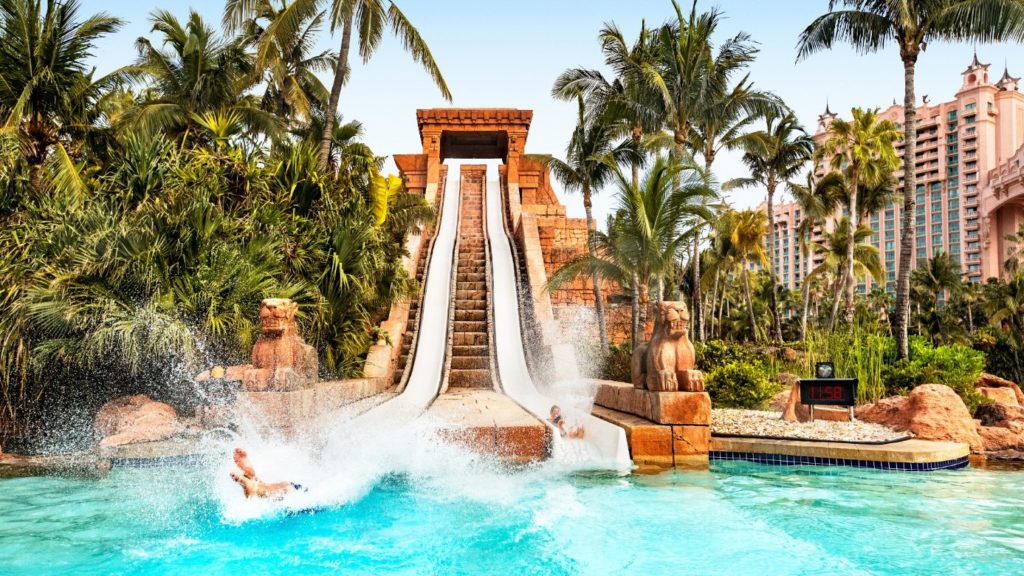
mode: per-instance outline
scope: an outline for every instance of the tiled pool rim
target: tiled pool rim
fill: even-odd
[[[711,460],[741,460],[770,465],[804,465],[827,466],[843,466],[892,471],[927,471],[946,470],[963,468],[969,466],[969,458],[965,456],[945,461],[931,462],[892,462],[791,455],[755,453],[751,452],[712,451],[709,455]]]

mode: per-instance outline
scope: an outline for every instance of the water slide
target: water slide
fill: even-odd
[[[539,392],[529,372],[525,352],[512,247],[504,222],[504,208],[498,183],[488,181],[484,203],[485,217],[484,223],[492,275],[491,295],[498,376],[505,394],[544,422],[548,416],[551,406],[557,403],[554,399]],[[580,467],[628,470],[631,465],[625,432],[617,426],[588,414],[568,414],[571,421],[584,425],[586,432],[584,440],[564,440],[556,432],[553,457]]]
[[[424,292],[420,310],[420,322],[411,360],[410,374],[405,387],[396,397],[355,418],[345,427],[349,430],[384,431],[415,420],[432,404],[441,389],[448,340],[450,295],[454,276],[456,237],[460,218],[461,180],[457,171],[451,170],[424,281]],[[493,335],[498,376],[505,394],[539,419],[546,422],[550,408],[556,401],[538,391],[527,367],[521,324],[513,252],[503,221],[503,207],[497,183],[487,181],[484,202],[484,225],[492,274]],[[586,437],[582,440],[564,441],[557,432],[554,436],[553,456],[578,468],[605,469],[628,469],[631,465],[626,438],[622,429],[588,414],[569,414],[571,420],[586,427]]]
[[[410,357],[410,374],[404,388],[398,396],[359,416],[352,421],[360,425],[373,427],[378,423],[391,427],[408,422],[416,418],[427,409],[439,393],[447,349],[449,322],[449,307],[455,257],[456,237],[459,221],[460,191],[458,186],[459,176],[457,171],[452,170],[443,197],[440,217],[435,234],[424,279],[424,293],[420,308],[420,318],[414,349]],[[457,180],[453,186],[452,179]]]

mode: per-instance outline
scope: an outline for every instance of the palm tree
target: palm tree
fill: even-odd
[[[332,30],[340,26],[342,30],[341,42],[331,90],[326,110],[328,115],[336,115],[342,87],[350,73],[348,59],[354,24],[359,28],[359,54],[365,63],[371,58],[379,46],[385,27],[389,26],[402,43],[403,47],[426,71],[440,90],[443,97],[450,103],[452,96],[428,46],[416,28],[407,18],[394,1],[376,0],[332,0],[331,17]],[[333,137],[330,125],[325,125],[321,141],[319,164],[321,170],[326,169]],[[301,0],[308,3],[315,0]]]
[[[577,98],[578,108],[577,124],[566,149],[566,161],[549,156],[537,157],[546,165],[567,191],[578,191],[582,193],[588,232],[591,237],[588,241],[588,251],[591,258],[597,257],[595,244],[592,235],[596,230],[592,209],[592,193],[606,185],[615,173],[614,165],[634,161],[639,154],[629,141],[615,144],[615,125],[606,117],[587,113],[586,102],[580,94]],[[599,276],[596,272],[592,277],[596,313],[602,350],[608,352],[608,342],[603,299]]]
[[[296,13],[289,10],[297,5],[282,0],[279,6],[272,0],[258,0],[249,6],[243,6],[238,2],[229,2],[225,14],[225,25],[229,31],[241,31],[246,43],[256,48],[255,73],[265,82],[266,88],[260,102],[264,109],[290,121],[309,119],[315,109],[324,109],[330,94],[316,74],[336,68],[335,56],[329,51],[311,52],[322,27],[326,14],[323,10]],[[301,18],[295,25],[284,24],[289,18]]]
[[[932,295],[934,310],[938,310],[942,293],[948,290],[953,293],[958,292],[962,284],[960,263],[949,254],[944,252],[938,252],[931,258],[921,261],[912,274],[912,283]]]
[[[749,209],[740,211],[728,210],[720,217],[720,228],[727,243],[727,249],[741,269],[741,274],[750,327],[754,340],[760,339],[754,308],[750,278],[750,265],[764,267],[768,265],[768,259],[765,253],[764,240],[767,233],[767,215],[761,210]]]
[[[677,158],[685,158],[685,147],[690,139],[691,130],[710,104],[717,102],[728,92],[732,77],[752,63],[758,51],[746,33],[741,32],[721,43],[716,52],[712,41],[723,15],[717,8],[699,14],[694,0],[689,15],[685,16],[677,1],[672,0],[676,19],[660,27],[655,40],[656,65],[646,72],[645,76],[661,95],[665,118],[664,124],[672,133],[673,143],[672,150]],[[703,333],[699,251],[701,236],[699,229],[693,240],[691,267],[693,278],[693,324],[698,335]]]
[[[574,99],[581,94],[587,99],[588,109],[608,117],[609,121],[616,125],[622,134],[631,138],[636,149],[640,151],[645,136],[660,130],[664,117],[660,96],[644,76],[654,67],[654,57],[651,33],[643,23],[637,39],[631,47],[615,24],[606,24],[599,33],[601,48],[606,65],[613,70],[615,77],[609,82],[599,70],[574,68],[565,71],[557,78],[552,91],[553,97],[564,100]],[[634,187],[639,186],[639,176],[642,158],[638,156],[632,163],[632,183]]]
[[[90,130],[89,110],[104,92],[116,84],[121,75],[120,71],[95,80],[87,64],[98,39],[119,29],[122,21],[105,13],[99,13],[80,21],[78,0],[59,2],[55,0],[0,0],[0,120],[4,129],[16,131],[23,143],[25,160],[29,167],[32,186],[36,193],[41,192],[43,165],[55,145],[70,144],[70,136]]]
[[[789,189],[795,200],[800,206],[802,218],[797,225],[797,235],[799,239],[801,252],[805,263],[813,264],[816,256],[815,245],[812,241],[816,229],[835,215],[840,203],[840,192],[844,186],[841,175],[831,172],[816,181],[812,173],[807,174],[805,185],[790,183]],[[811,291],[811,286],[805,278],[802,284],[803,300],[801,323],[801,340],[806,339],[807,321]]]
[[[829,12],[817,18],[801,33],[798,46],[798,59],[833,46],[836,42],[848,42],[862,53],[876,52],[892,42],[898,47],[904,70],[904,134],[903,167],[915,166],[916,140],[915,68],[918,57],[928,44],[938,41],[977,42],[1024,38],[1024,4],[1016,0],[943,0],[900,2],[888,0],[829,0]],[[903,171],[903,209],[901,217],[901,239],[896,296],[896,315],[895,328],[898,359],[906,359],[909,354],[908,338],[910,274],[914,246],[912,217],[915,211],[915,172],[908,168]]]
[[[281,120],[261,109],[257,100],[243,93],[252,81],[253,61],[241,41],[222,39],[195,11],[191,11],[184,26],[172,13],[158,9],[152,16],[153,30],[161,35],[161,44],[170,49],[159,49],[147,38],[139,38],[136,43],[140,58],[130,71],[153,87],[127,121],[145,133],[163,132],[183,144],[194,135],[199,125],[195,118],[209,114],[238,117],[238,123],[251,132],[261,132],[275,137],[281,130]]]
[[[651,284],[655,284],[658,296],[664,294],[664,284],[673,272],[677,255],[687,241],[696,223],[711,217],[701,205],[701,198],[708,194],[699,175],[665,158],[659,156],[637,187],[615,166],[612,171],[618,188],[616,212],[609,219],[608,233],[595,232],[595,255],[583,254],[569,261],[553,274],[549,282],[549,290],[580,277],[595,274],[603,279],[613,281],[633,292],[634,299],[632,343],[636,347],[642,338],[650,301]],[[674,183],[682,171],[685,185],[678,189]]]
[[[878,120],[877,109],[867,111],[854,107],[851,121],[836,119],[829,125],[826,140],[817,151],[819,158],[827,158],[833,170],[844,174],[849,200],[847,204],[851,221],[848,231],[847,248],[850,252],[846,259],[846,321],[852,323],[854,311],[854,264],[853,251],[855,247],[854,234],[859,225],[860,210],[857,203],[859,187],[876,185],[888,178],[899,165],[899,161],[894,144],[901,136],[894,123],[888,120]]]
[[[794,115],[790,112],[782,116],[767,115],[765,129],[747,134],[742,140],[743,160],[752,175],[748,178],[737,179],[727,183],[726,189],[757,184],[765,186],[767,194],[769,281],[771,294],[769,303],[773,322],[773,339],[782,342],[781,319],[778,308],[776,271],[775,266],[774,196],[779,186],[787,184],[803,170],[813,154],[814,146],[812,139],[805,132]]]
[[[815,242],[814,250],[824,255],[824,260],[808,274],[805,284],[827,275],[834,278],[833,286],[830,292],[833,297],[832,311],[829,323],[829,330],[833,329],[836,323],[840,299],[844,287],[856,283],[857,279],[869,274],[878,282],[885,276],[877,247],[867,242],[874,233],[870,227],[862,225],[851,235],[849,218],[845,216],[838,220],[833,231],[824,233],[822,242]],[[853,241],[852,251],[849,243],[852,235]],[[852,274],[847,274],[852,268]],[[850,260],[852,254],[852,265]]]

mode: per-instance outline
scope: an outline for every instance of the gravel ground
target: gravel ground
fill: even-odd
[[[804,423],[782,421],[780,412],[731,409],[712,409],[711,433],[742,435],[856,442],[880,442],[906,437],[908,433],[895,431],[881,425],[862,422],[836,422],[819,420]]]

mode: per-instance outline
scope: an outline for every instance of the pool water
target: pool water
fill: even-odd
[[[274,513],[245,521],[228,519],[211,469],[196,467],[117,468],[102,480],[35,478],[0,480],[0,574],[552,574],[1019,574],[1024,572],[1024,472],[973,469],[928,473],[897,473],[845,468],[767,466],[743,462],[719,462],[708,471],[625,476],[559,473],[545,468],[469,476],[387,475],[362,497],[345,505],[306,513]]]

